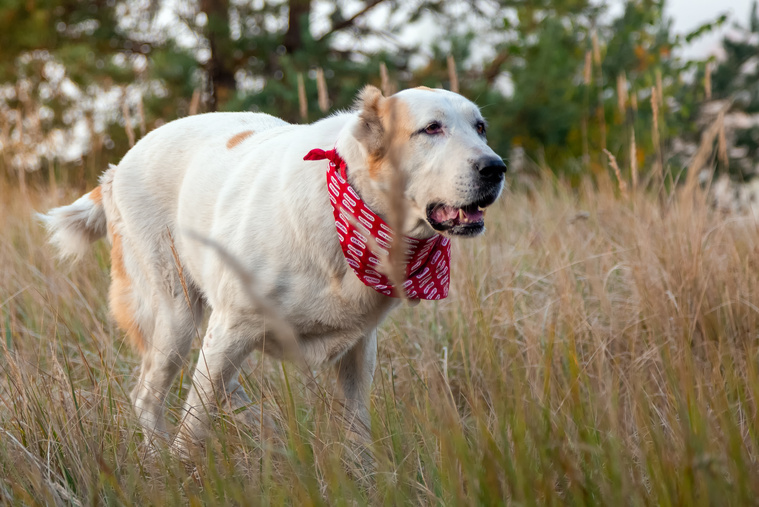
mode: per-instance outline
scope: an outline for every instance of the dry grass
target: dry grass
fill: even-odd
[[[108,260],[105,245],[97,245],[92,256],[74,267],[56,263],[40,228],[31,221],[31,211],[70,201],[72,197],[32,193],[29,203],[13,197],[0,199],[0,498],[4,502],[78,504],[112,503],[181,504],[198,501],[263,504],[488,504],[492,503],[605,505],[752,504],[759,496],[758,438],[759,352],[759,234],[753,220],[722,216],[704,208],[702,199],[672,199],[668,204],[642,191],[622,201],[587,184],[575,192],[550,179],[532,191],[509,194],[488,213],[489,230],[483,238],[455,241],[452,292],[448,300],[397,310],[381,328],[372,406],[375,467],[362,466],[331,410],[331,372],[319,373],[316,383],[290,366],[255,357],[246,374],[245,385],[279,426],[279,436],[266,435],[228,415],[217,420],[217,436],[192,465],[164,453],[150,454],[143,445],[128,399],[139,361],[108,318],[106,306]],[[186,369],[169,399],[170,415],[175,421],[189,379]],[[0,183],[0,196],[14,195]]]

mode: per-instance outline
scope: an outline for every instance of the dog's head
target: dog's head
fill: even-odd
[[[461,236],[479,235],[484,229],[484,209],[497,199],[504,187],[505,164],[486,143],[487,126],[476,104],[455,93],[439,89],[419,88],[405,90],[385,99],[376,87],[368,86],[360,93],[357,102],[359,116],[353,134],[361,149],[365,162],[360,173],[355,175],[362,187],[374,195],[367,203],[386,210],[388,176],[394,170],[400,170],[405,178],[409,229],[420,228]]]

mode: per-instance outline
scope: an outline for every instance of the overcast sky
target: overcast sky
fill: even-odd
[[[746,26],[750,11],[752,0],[667,0],[667,10],[674,20],[674,28],[677,33],[685,34],[706,22],[715,18],[726,11],[729,15],[729,20],[718,33],[694,41],[691,48],[686,51],[686,56],[700,57],[707,56],[715,52],[722,37],[736,21],[742,26]]]

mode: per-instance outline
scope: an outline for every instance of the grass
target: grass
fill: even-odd
[[[39,189],[28,198],[0,198],[0,502],[37,504],[198,504],[204,502],[277,505],[281,504],[466,505],[493,504],[556,505],[748,505],[759,499],[758,435],[759,348],[759,230],[753,220],[710,212],[696,193],[666,202],[643,192],[625,199],[587,183],[575,191],[548,177],[531,189],[508,194],[488,213],[488,230],[482,238],[454,242],[452,295],[445,301],[397,309],[380,329],[378,366],[371,398],[374,466],[370,465],[340,427],[331,370],[318,371],[315,381],[288,365],[254,356],[244,372],[244,385],[279,429],[275,433],[237,413],[219,417],[206,450],[183,462],[166,452],[151,453],[144,445],[127,394],[136,380],[137,357],[107,315],[108,261],[106,245],[97,243],[92,254],[74,267],[58,263],[30,212],[71,201],[75,194],[53,195]],[[168,402],[169,419],[175,422],[189,385],[187,365]],[[13,196],[12,189],[0,185],[0,195]]]

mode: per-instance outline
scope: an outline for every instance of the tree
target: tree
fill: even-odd
[[[116,160],[129,146],[130,131],[203,110],[261,110],[291,121],[311,121],[335,109],[350,107],[358,89],[367,83],[380,84],[379,68],[384,65],[398,88],[419,85],[452,87],[449,62],[454,64],[461,92],[477,101],[491,121],[490,142],[504,156],[516,145],[540,166],[570,174],[605,171],[605,147],[628,166],[663,159],[652,132],[651,88],[675,101],[659,101],[659,133],[688,131],[687,114],[699,99],[692,86],[679,84],[680,75],[691,65],[672,56],[673,49],[684,42],[673,36],[661,0],[627,0],[622,15],[610,20],[603,6],[586,0],[422,0],[412,3],[399,0],[328,1],[324,0],[273,0],[257,3],[234,0],[209,0],[175,4],[170,25],[157,23],[161,3],[126,0],[42,0],[32,3],[15,0],[11,8],[0,7],[0,89],[9,90],[0,95],[0,141],[6,164],[15,166],[22,139],[40,125],[43,132],[73,133],[72,122],[85,122],[92,134],[83,149],[95,175],[107,159]],[[430,35],[421,47],[397,37],[410,27]],[[52,150],[48,159],[61,160]],[[133,116],[127,122],[122,111]],[[29,160],[39,161],[37,152]]]
[[[679,85],[679,75],[688,65],[673,56],[673,50],[682,43],[672,32],[661,1],[631,0],[625,2],[623,12],[615,18],[608,18],[602,5],[580,0],[560,0],[533,2],[502,0],[496,15],[487,17],[490,23],[487,29],[457,35],[453,25],[448,31],[454,35],[440,42],[428,68],[415,75],[432,86],[445,82],[444,54],[450,50],[459,62],[471,61],[472,53],[497,33],[501,40],[495,43],[492,57],[478,64],[461,69],[462,93],[476,98],[491,111],[490,139],[500,154],[518,146],[537,165],[563,173],[599,172],[605,170],[606,157],[601,150],[608,148],[629,166],[631,133],[637,133],[636,159],[640,158],[640,167],[656,158],[652,136],[651,88],[658,87],[664,96],[670,96]],[[668,124],[663,121],[671,105],[661,101],[660,106],[662,137]]]
[[[724,38],[722,42],[724,56],[710,76],[712,99],[721,103],[732,101],[727,114],[733,121],[728,129],[727,136],[729,164],[721,170],[726,170],[734,177],[744,180],[755,176],[759,167],[759,122],[754,117],[759,111],[759,17],[756,1],[751,8],[747,26],[734,25],[734,33]],[[706,77],[705,69],[702,77]]]
[[[103,150],[123,152],[127,134],[120,125],[121,115],[113,113],[114,103],[129,101],[134,93],[160,96],[174,91],[174,86],[188,81],[187,53],[170,41],[151,36],[147,29],[152,12],[132,9],[129,3],[112,0],[89,2],[74,0],[48,0],[33,2],[10,0],[0,10],[0,91],[0,139],[5,164],[18,172],[22,185],[27,171],[47,166],[52,171],[56,163],[81,161],[81,152],[93,152],[92,171],[99,172],[104,164],[100,156]],[[166,63],[157,70],[150,60]],[[157,77],[162,78],[151,88],[147,83]],[[166,112],[158,108],[153,117]],[[80,135],[84,129],[89,135]]]

